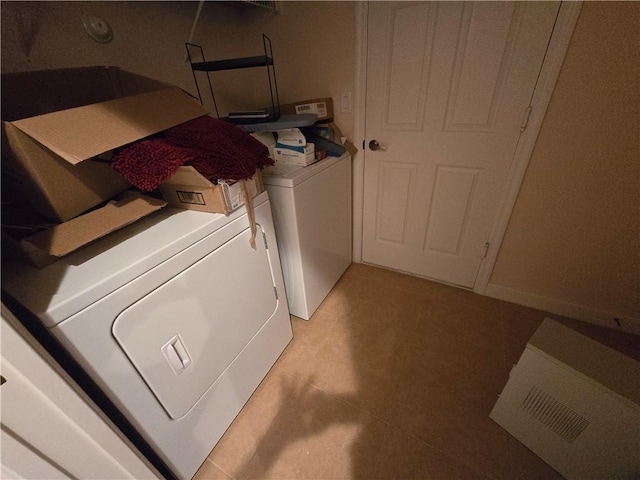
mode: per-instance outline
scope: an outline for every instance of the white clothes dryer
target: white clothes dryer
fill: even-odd
[[[34,313],[99,386],[177,476],[186,480],[192,477],[291,339],[292,333],[268,194],[262,193],[254,201],[258,235],[255,249],[249,246],[250,229],[244,206],[228,216],[186,210],[164,209],[41,270],[21,265],[3,265],[3,287],[19,302]]]
[[[263,171],[264,184],[271,200],[290,313],[296,316],[308,320],[348,267],[352,261],[351,156],[347,152],[340,157],[328,157],[309,166],[297,166],[279,162]]]

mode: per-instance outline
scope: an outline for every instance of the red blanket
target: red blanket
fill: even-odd
[[[152,190],[175,173],[181,165],[190,165],[214,184],[219,180],[238,180],[250,178],[257,169],[275,163],[268,156],[268,148],[247,133],[234,125],[208,116],[204,116],[167,130],[162,138],[138,142],[122,150],[114,156],[112,166],[126,179],[135,186],[143,190]]]

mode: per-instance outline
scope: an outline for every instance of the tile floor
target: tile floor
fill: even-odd
[[[295,337],[196,475],[195,479],[438,479],[550,479],[563,478],[488,418],[490,411],[527,342],[545,316],[550,316],[640,360],[637,337],[558,317],[417,278],[369,266],[355,264],[350,267],[309,322],[291,317]]]

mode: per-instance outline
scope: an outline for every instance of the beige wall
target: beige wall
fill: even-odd
[[[195,95],[196,91],[191,71],[185,64],[185,46],[197,8],[198,2],[2,2],[2,72],[96,65],[113,65],[177,85]],[[317,97],[332,96],[337,103],[342,92],[354,92],[355,32],[355,4],[351,2],[282,2],[281,15],[256,7],[217,2],[205,2],[193,41],[203,46],[208,60],[263,54],[261,33],[266,33],[272,40],[281,103]],[[234,108],[254,108],[269,105],[266,69],[249,69],[240,71],[224,72],[212,76],[221,115]],[[111,43],[100,43],[91,39],[83,29],[82,18],[85,13],[99,16],[111,25],[115,36]],[[348,136],[353,132],[352,114],[341,114],[338,109],[335,119]],[[205,95],[205,103],[211,108],[209,98]]]
[[[640,317],[640,247],[639,206],[640,184],[638,134],[638,19],[640,3],[585,3],[500,252],[491,283],[525,293],[628,316]],[[10,71],[104,64],[113,65],[170,82],[195,93],[190,70],[184,65],[184,48],[198,4],[192,2],[2,2],[2,71]],[[240,7],[207,1],[193,41],[203,45],[209,59],[260,54],[262,32],[272,37],[282,102],[331,95],[337,103],[341,92],[354,92],[355,48],[355,4],[351,2],[282,2],[282,14],[275,15],[257,8]],[[264,78],[248,79],[230,76],[216,79],[223,105],[255,108],[254,85],[263,84]],[[91,40],[82,29],[82,15],[86,12],[103,17],[114,28],[114,41],[106,45]],[[341,114],[337,108],[336,119],[347,135],[352,137],[354,127],[352,114]]]
[[[638,56],[639,40],[640,3],[597,3],[585,2],[537,142],[491,278],[491,283],[536,295],[640,319],[640,108]]]
[[[264,25],[265,31],[282,50],[282,55],[277,58],[278,65],[285,64],[283,68],[278,67],[278,84],[282,85],[281,100],[286,103],[302,99],[332,96],[334,103],[336,121],[347,136],[353,138],[353,114],[340,113],[340,94],[349,92],[353,94],[355,87],[355,2],[296,2],[284,1],[282,5],[282,15],[273,17]]]

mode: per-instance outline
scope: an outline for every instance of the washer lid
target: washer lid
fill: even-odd
[[[279,186],[291,188],[305,181],[340,161],[350,157],[347,152],[340,157],[328,157],[311,165],[305,166],[298,166],[280,162],[266,168],[262,171],[263,183],[269,186]]]

